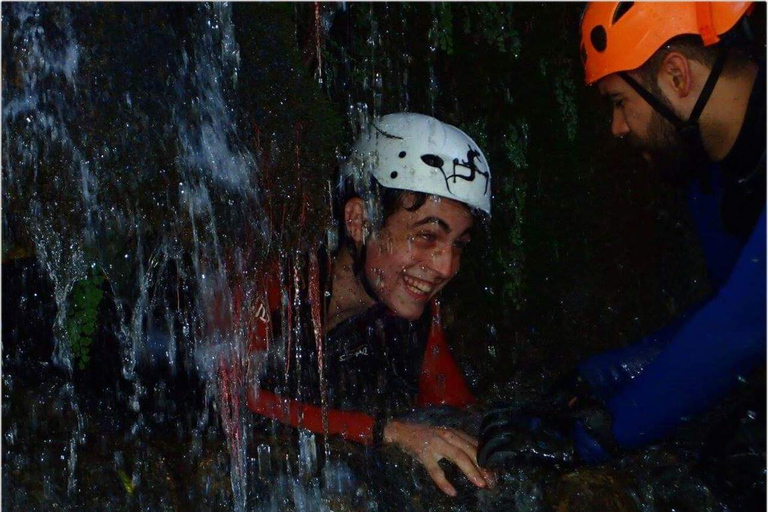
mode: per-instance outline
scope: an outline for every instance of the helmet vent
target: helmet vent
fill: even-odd
[[[613,15],[612,24],[616,24],[620,18],[626,14],[630,8],[634,5],[634,2],[619,2],[615,10]]]
[[[390,178],[392,179],[396,179],[398,175],[398,172],[394,171],[390,174]]]
[[[605,51],[607,44],[607,34],[605,29],[601,24],[593,28],[590,34],[590,39],[592,44],[596,51],[601,52]]]
[[[428,166],[438,168],[442,168],[444,164],[444,160],[440,157],[436,155],[430,154],[426,154],[421,156],[421,160]]]
[[[400,157],[398,158],[404,158],[406,156],[406,152],[405,151],[401,151],[398,156]]]

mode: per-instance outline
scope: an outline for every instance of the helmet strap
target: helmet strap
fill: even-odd
[[[626,72],[622,71],[617,74],[629,85],[655,110],[666,119],[679,129],[683,122],[670,108],[659,100],[659,99],[646,89]]]
[[[641,85],[626,72],[618,72],[619,76],[626,82],[656,111],[675,126],[687,150],[696,153],[703,150],[699,124],[699,118],[709,99],[720,76],[728,55],[729,46],[724,44],[719,48],[717,57],[706,82],[700,94],[688,120],[684,121],[659,99]]]
[[[723,44],[719,49],[714,65],[694,107],[687,123],[694,123],[698,124],[698,120],[710,97],[721,74],[725,63],[727,59],[729,46]]]

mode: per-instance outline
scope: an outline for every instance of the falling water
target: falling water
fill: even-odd
[[[429,33],[429,57],[428,66],[429,72],[428,87],[429,109],[430,115],[434,116],[436,111],[436,103],[438,92],[438,81],[435,67],[437,66],[437,57],[439,30],[439,19],[436,13],[437,8],[435,3],[431,4],[432,14],[432,24]]]
[[[140,15],[153,15],[157,21],[174,13],[169,9],[122,6],[110,13],[122,23],[113,35],[109,13],[99,17],[97,5],[3,4],[3,76],[3,223],[8,232],[30,240],[40,265],[53,285],[56,306],[54,364],[72,374],[74,360],[67,328],[69,298],[76,283],[89,276],[103,276],[110,287],[118,318],[116,333],[122,350],[122,375],[132,386],[126,402],[133,416],[131,436],[139,446],[145,422],[141,404],[146,393],[137,365],[153,351],[150,340],[168,339],[160,346],[173,369],[178,342],[190,342],[201,372],[208,375],[209,397],[215,395],[230,447],[235,510],[245,510],[245,441],[241,413],[242,328],[224,337],[210,315],[214,310],[228,318],[234,314],[230,282],[253,261],[252,253],[267,236],[258,213],[257,164],[237,133],[233,94],[238,82],[239,50],[234,35],[230,5],[221,4],[178,7],[187,23],[169,23],[153,37],[132,38],[144,28]],[[77,417],[66,452],[68,477],[67,496],[77,492],[78,446],[83,445],[84,427],[77,396],[70,382],[63,385],[65,402]],[[157,52],[153,67],[141,68],[134,57],[150,57],[149,49]],[[215,359],[231,371],[218,373],[205,365]],[[165,293],[171,283],[177,291],[173,302]],[[180,302],[192,294],[195,300],[185,306]],[[188,43],[183,34],[198,34]],[[249,245],[232,246],[232,239]],[[78,31],[75,26],[88,26],[90,30]]]
[[[551,505],[544,484],[556,479],[565,503],[580,495],[579,479],[619,488],[625,510],[658,510],[654,500],[674,504],[685,498],[699,510],[723,510],[715,497],[677,462],[651,451],[600,469],[559,473],[525,466],[503,474],[501,491],[476,491],[459,473],[446,469],[466,501],[451,501],[436,492],[422,467],[406,454],[385,450],[383,491],[367,482],[369,450],[301,429],[292,433],[247,411],[245,389],[259,386],[266,354],[248,352],[250,305],[261,293],[252,285],[263,272],[265,254],[278,261],[280,307],[276,314],[285,334],[269,348],[285,374],[313,360],[296,340],[310,332],[321,378],[327,370],[320,305],[323,299],[314,242],[311,251],[294,250],[276,236],[280,212],[266,211],[270,192],[300,206],[300,214],[281,221],[305,227],[307,196],[316,193],[326,205],[336,185],[323,178],[317,190],[293,186],[278,172],[262,180],[275,162],[294,154],[293,172],[308,173],[317,140],[295,138],[289,145],[259,126],[293,107],[281,98],[277,107],[251,103],[261,116],[244,124],[241,101],[249,96],[246,73],[267,73],[269,69],[243,70],[245,40],[230,4],[2,4],[3,84],[3,244],[29,248],[47,282],[33,286],[23,278],[21,287],[43,294],[49,286],[54,308],[39,307],[40,330],[54,332],[50,352],[35,362],[33,344],[3,359],[3,430],[3,504],[14,510],[32,510],[37,502],[71,509],[162,510],[185,508],[278,511],[428,509],[536,511]],[[317,4],[311,6],[308,77],[317,84],[317,97],[336,97],[346,140],[336,142],[339,156],[375,115],[411,108],[441,117],[443,105],[459,108],[443,75],[439,6]],[[104,293],[98,318],[110,318],[108,337],[119,367],[104,380],[87,380],[77,365],[107,360],[73,343],[71,319],[78,316],[76,296],[90,287]],[[534,137],[533,123],[516,118],[500,138],[514,167],[526,168]],[[494,361],[519,363],[504,352],[509,336],[493,323],[480,322],[488,346],[481,351]],[[477,429],[472,418],[430,409],[418,421]],[[516,376],[490,394],[520,401],[534,393]],[[521,219],[527,212],[525,182],[513,178],[511,211]],[[259,63],[298,74],[295,62],[270,54]],[[344,41],[336,18],[366,21]],[[322,377],[319,392],[324,429],[328,430],[327,388]],[[520,244],[522,220],[515,220],[514,241]],[[289,118],[290,132],[301,133],[302,123]],[[336,231],[326,226],[331,249]],[[521,270],[508,271],[520,285]]]

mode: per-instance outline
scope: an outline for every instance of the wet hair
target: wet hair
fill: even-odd
[[[430,194],[421,192],[383,187],[371,175],[366,181],[355,180],[351,175],[341,180],[334,199],[333,213],[336,226],[337,246],[330,249],[335,256],[340,251],[347,250],[353,259],[353,274],[360,279],[367,293],[372,297],[376,297],[375,292],[365,277],[366,247],[368,242],[364,240],[362,247],[359,250],[347,231],[344,212],[347,202],[354,198],[361,198],[364,202],[367,216],[373,233],[380,230],[386,225],[387,219],[401,209],[411,212],[418,211],[426,202]],[[464,207],[475,217],[486,218],[486,213],[469,206],[464,203],[459,203]]]
[[[696,35],[684,35],[673,38],[652,55],[637,71],[644,86],[657,96],[661,98],[661,91],[657,82],[658,75],[665,58],[672,52],[679,52],[687,58],[702,64],[711,69],[714,65],[722,43],[710,46],[704,46],[700,37]],[[737,39],[731,43],[727,62],[722,72],[722,76],[732,76],[741,72],[749,62],[755,61],[754,44],[744,40]]]
[[[353,273],[361,282],[368,295],[378,300],[376,292],[368,281],[365,275],[366,247],[368,243],[365,239],[359,251],[354,241],[347,232],[345,218],[345,207],[350,199],[359,198],[364,201],[367,215],[374,232],[383,228],[386,224],[388,218],[402,208],[410,212],[418,211],[426,202],[430,194],[414,191],[384,187],[372,176],[362,183],[351,176],[340,179],[333,203],[333,213],[338,242],[336,247],[331,247],[330,252],[335,255],[340,251],[347,250],[353,259]],[[461,203],[474,217],[486,218],[485,213]]]
[[[368,216],[374,231],[382,229],[386,223],[387,219],[401,208],[411,212],[417,211],[425,204],[428,197],[426,193],[382,187],[373,177],[362,187],[355,187],[355,181],[351,176],[341,180],[334,202],[334,219],[337,224],[338,250],[345,249],[350,251],[357,266],[358,259],[364,264],[364,254],[359,254],[352,239],[347,232],[344,214],[344,210],[348,201],[354,198],[361,198],[365,203]],[[405,201],[410,197],[414,200],[406,206]]]
[[[352,176],[344,178],[339,178],[339,186],[334,197],[333,206],[333,215],[336,226],[337,246],[330,248],[330,252],[335,255],[344,250],[348,251],[353,260],[352,269],[354,276],[359,279],[367,294],[379,301],[376,291],[371,285],[365,275],[366,250],[367,240],[363,242],[362,246],[359,250],[354,241],[347,232],[345,218],[345,206],[351,199],[359,198],[364,201],[367,216],[375,232],[384,227],[388,218],[402,208],[412,212],[421,208],[426,202],[428,194],[424,193],[383,187],[371,175],[365,182],[361,183]],[[414,200],[406,206],[405,201],[410,197]]]

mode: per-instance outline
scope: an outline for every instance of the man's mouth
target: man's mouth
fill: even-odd
[[[403,280],[408,291],[418,299],[424,299],[429,297],[436,287],[435,285],[426,281],[406,275],[403,275]]]

